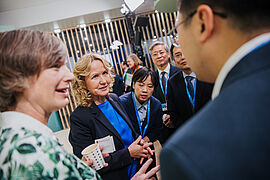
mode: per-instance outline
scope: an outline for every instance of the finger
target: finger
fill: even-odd
[[[134,143],[138,144],[142,139],[142,138],[141,134],[133,143]]]
[[[103,158],[110,156],[107,152],[106,154],[102,154]]]
[[[141,165],[144,159],[145,158],[141,158],[140,161],[140,165]]]
[[[157,166],[153,168],[148,172],[145,174],[145,179],[146,179],[154,175],[154,173],[155,175],[157,171],[158,172],[160,168],[160,165]],[[149,166],[149,165],[148,164],[148,166]]]
[[[104,167],[108,167],[108,163],[106,163],[105,162]]]
[[[139,170],[140,173],[145,173],[151,163],[152,163],[153,159],[151,158],[152,159],[148,159]],[[152,169],[149,171],[150,172]],[[149,177],[150,177],[150,176],[149,175]]]
[[[149,152],[152,156],[154,151],[153,149],[152,151],[150,147],[149,147],[147,148],[148,154]]]
[[[103,147],[99,146],[99,147],[102,153],[103,150]]]

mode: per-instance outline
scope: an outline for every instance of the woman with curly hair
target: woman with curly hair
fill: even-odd
[[[137,170],[137,159],[149,156],[152,152],[149,147],[152,143],[145,144],[141,137],[135,131],[129,118],[121,104],[117,95],[113,94],[109,94],[113,81],[113,76],[111,75],[110,66],[102,57],[96,54],[84,55],[75,65],[74,70],[75,81],[71,84],[76,97],[78,99],[79,105],[70,116],[70,131],[69,140],[73,147],[74,154],[80,158],[82,157],[81,152],[84,148],[91,144],[95,143],[95,140],[109,136],[113,137],[113,141],[115,146],[115,151],[110,153],[108,157],[105,158],[105,162],[109,164],[108,166],[98,171],[103,179],[129,179],[134,175]]]

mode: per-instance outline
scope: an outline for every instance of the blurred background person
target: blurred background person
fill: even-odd
[[[181,71],[176,73],[169,79],[168,86],[168,112],[170,115],[170,121],[165,124],[169,127],[176,129],[184,123],[204,106],[211,98],[212,91],[213,87],[213,84],[208,83],[201,81],[197,79],[196,75],[188,64],[180,46],[180,45],[174,43],[171,46],[170,52],[176,65]]]
[[[109,92],[112,86],[112,77],[109,64],[101,56],[94,54],[84,56],[77,61],[74,68],[75,81],[73,81],[72,86],[80,105],[72,113],[70,119],[70,131],[69,140],[73,147],[74,154],[80,158],[81,158],[81,151],[89,145],[95,143],[96,138],[97,139],[112,135],[116,151],[112,152],[104,160],[110,165],[98,171],[103,179],[129,179],[134,175],[137,170],[137,159],[148,157],[149,153],[153,154],[149,147],[151,143],[145,145],[134,129],[132,124],[129,118],[119,100],[118,96]]]
[[[137,56],[136,54],[130,54],[127,58],[127,63],[129,67],[126,73],[125,79],[124,80],[126,88],[125,86],[125,92],[130,92],[131,90],[131,86],[132,76],[136,70],[137,70],[142,67],[144,66],[141,66],[142,62]]]
[[[68,96],[68,92],[69,84],[74,78],[73,74],[69,72],[65,63],[67,56],[67,51],[65,46],[58,38],[47,33],[37,31],[23,30],[17,30],[13,31],[5,32],[0,33],[0,127],[0,173],[1,179],[100,179],[99,175],[86,164],[72,154],[68,153],[58,142],[51,129],[47,128],[48,120],[52,112],[64,107],[69,103]]]
[[[123,72],[122,78],[124,83],[126,73],[128,69],[128,66],[127,61],[123,61],[121,64],[121,68]]]
[[[161,103],[162,105],[162,109],[164,116],[163,120],[164,120],[165,125],[170,119],[170,117],[167,112],[167,93],[168,95],[167,89],[168,85],[168,81],[172,75],[179,71],[180,71],[177,67],[170,64],[169,61],[170,55],[168,47],[164,43],[160,41],[156,41],[151,45],[150,49],[151,57],[157,69],[155,72],[155,78],[156,78],[158,82],[153,93],[153,96],[158,99]],[[159,140],[161,144],[165,143],[169,136],[173,133],[173,129],[166,127],[164,124],[164,127],[160,135],[160,136]]]
[[[115,72],[114,66],[113,68],[111,65],[110,69],[111,67],[111,71],[114,78],[113,82],[112,91],[110,92],[117,94],[115,95],[122,96],[120,95],[124,94],[125,88],[125,84],[124,86],[123,79],[116,73]]]

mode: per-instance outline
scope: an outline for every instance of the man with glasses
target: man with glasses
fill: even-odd
[[[155,76],[158,82],[157,84],[158,84],[154,91],[153,96],[158,99],[161,103],[162,104],[163,118],[163,122],[165,126],[164,127],[159,139],[160,143],[163,144],[173,132],[173,130],[167,127],[169,122],[170,122],[170,117],[167,113],[167,93],[168,81],[172,75],[181,70],[174,66],[169,63],[169,59],[170,55],[168,47],[164,43],[160,41],[156,41],[151,45],[150,49],[151,57],[157,69],[155,73]]]
[[[168,126],[175,130],[188,120],[192,116],[202,108],[211,98],[211,96],[213,85],[209,83],[203,82],[197,79],[196,74],[192,71],[190,66],[189,66],[180,46],[180,45],[174,43],[171,46],[170,52],[176,65],[181,71],[181,72],[176,73],[169,79],[168,84],[168,112],[170,115],[170,119],[172,123]]]
[[[270,179],[269,165],[270,161],[270,115],[269,111],[270,105],[269,93],[270,89],[270,14],[268,1],[264,0],[253,1],[249,0],[180,0],[178,7],[179,14],[176,24],[179,39],[188,62],[199,79],[210,82],[215,82],[211,101],[197,114],[178,130],[164,146],[160,156],[161,160],[161,169],[162,179],[209,179],[213,180],[256,179]]]

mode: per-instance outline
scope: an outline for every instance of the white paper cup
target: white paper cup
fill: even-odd
[[[90,158],[93,162],[93,163],[92,167],[96,170],[98,170],[104,167],[105,163],[104,159],[101,152],[98,144],[93,144],[91,145],[90,145],[84,149],[84,150],[80,153],[84,156],[89,160]]]

